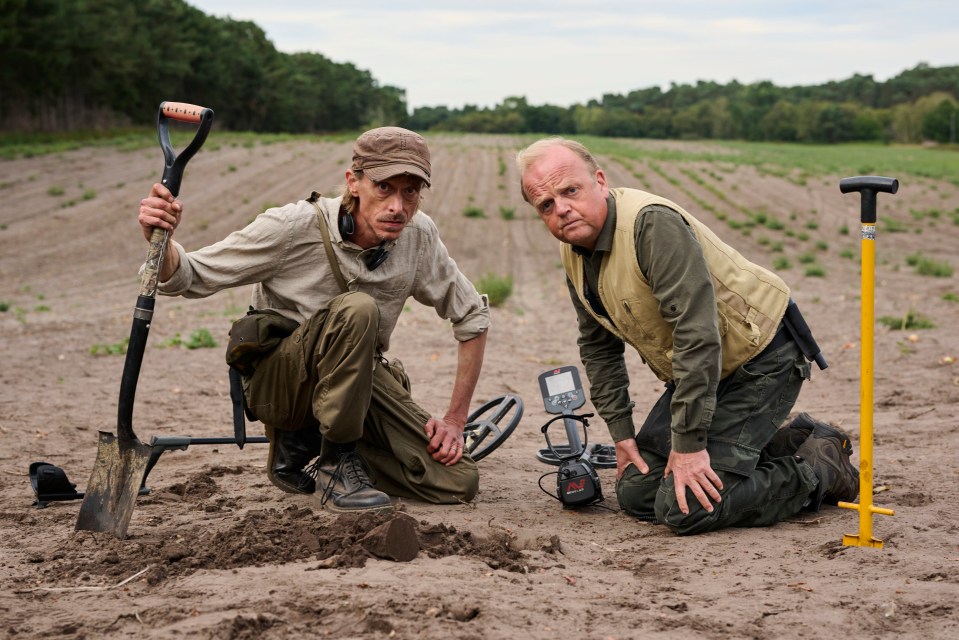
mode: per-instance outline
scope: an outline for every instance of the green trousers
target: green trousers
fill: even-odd
[[[409,379],[398,360],[388,362],[377,354],[379,311],[373,298],[361,292],[349,292],[334,298],[328,308],[317,312],[257,365],[246,391],[247,405],[260,421],[277,429],[318,428],[323,438],[335,443],[358,441],[358,449],[371,468],[374,487],[390,495],[417,499],[435,503],[454,503],[471,500],[477,494],[479,477],[475,462],[466,456],[450,467],[434,461],[426,448],[429,441],[423,428],[431,416],[411,399]]]
[[[671,390],[667,390],[651,411],[637,438],[641,455],[650,468],[647,474],[642,474],[631,464],[617,483],[616,492],[621,507],[631,515],[665,524],[674,532],[683,535],[697,534],[733,526],[767,526],[798,513],[819,482],[810,466],[791,456],[772,458],[763,450],[794,405],[803,382],[810,377],[810,367],[793,341],[747,362],[720,383],[714,416],[708,431],[707,448],[712,466],[722,482],[721,501],[709,514],[688,489],[686,496],[690,514],[681,514],[676,498],[672,475],[663,477],[668,458],[668,445],[654,450],[646,444],[664,439],[649,436],[649,432],[668,434],[671,421],[670,408]]]

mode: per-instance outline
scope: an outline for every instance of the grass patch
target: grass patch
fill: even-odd
[[[902,330],[925,329],[935,328],[935,324],[927,317],[919,313],[914,309],[911,308],[904,316],[883,316],[878,318],[877,322],[882,325],[887,327],[892,330]]]
[[[119,342],[111,344],[98,343],[91,346],[89,352],[92,356],[126,355],[129,343],[129,338],[126,338]]]
[[[184,347],[188,349],[213,348],[218,347],[217,343],[208,329],[202,328],[191,333],[189,339],[183,341],[181,334],[177,333],[170,339],[160,344],[159,348],[178,347]]]
[[[513,275],[499,276],[493,274],[486,274],[477,281],[476,285],[479,292],[487,294],[490,306],[498,307],[505,303],[512,293],[513,283]]]
[[[639,140],[603,138],[588,136],[572,136],[582,142],[596,155],[619,155],[639,161],[644,159],[674,162],[679,161],[712,163],[718,166],[752,166],[765,172],[786,175],[798,174],[805,179],[822,176],[831,177],[839,175],[908,175],[959,183],[959,154],[917,145],[888,145],[880,143],[862,143],[829,145],[817,144],[765,143],[732,141],[703,141],[690,148],[677,147],[653,149]]]
[[[792,265],[788,258],[784,256],[777,256],[773,261],[773,268],[778,271],[791,269]]]
[[[464,208],[463,213],[464,217],[478,219],[482,219],[486,218],[484,210],[472,204],[469,204]]]
[[[942,295],[942,300],[950,302],[959,302],[959,296],[955,293],[949,292]]]
[[[903,233],[908,231],[908,227],[904,222],[891,218],[883,218],[881,221],[882,231],[890,233]]]
[[[906,260],[908,265],[914,267],[917,274],[926,276],[939,277],[951,277],[953,273],[953,267],[949,264],[945,262],[941,262],[925,257],[921,252],[908,256]]]
[[[805,275],[809,277],[825,277],[826,273],[825,269],[819,265],[808,265],[805,271]]]
[[[52,186],[47,189],[47,194],[55,197],[64,195],[65,192],[63,188],[59,186]]]
[[[501,218],[508,221],[515,219],[515,208],[510,207],[500,206],[499,210]]]

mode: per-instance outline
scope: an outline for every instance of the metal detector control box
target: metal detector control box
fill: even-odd
[[[577,367],[573,366],[564,366],[542,373],[538,378],[541,391],[544,401],[545,409],[548,413],[555,414],[569,413],[585,404],[585,394],[580,379]]]

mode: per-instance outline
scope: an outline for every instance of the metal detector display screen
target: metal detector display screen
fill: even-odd
[[[574,391],[576,387],[571,371],[565,371],[557,375],[546,378],[547,389],[550,396],[554,396]]]
[[[585,403],[585,397],[580,384],[578,373],[574,367],[563,367],[540,374],[540,385],[547,411],[551,413],[558,413],[577,408]]]

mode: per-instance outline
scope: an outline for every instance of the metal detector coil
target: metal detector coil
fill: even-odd
[[[503,443],[515,429],[522,417],[524,406],[521,397],[511,394],[507,394],[496,398],[486,403],[469,415],[464,430],[464,448],[474,461],[478,461],[490,453]],[[506,416],[510,416],[505,426],[500,427]]]

